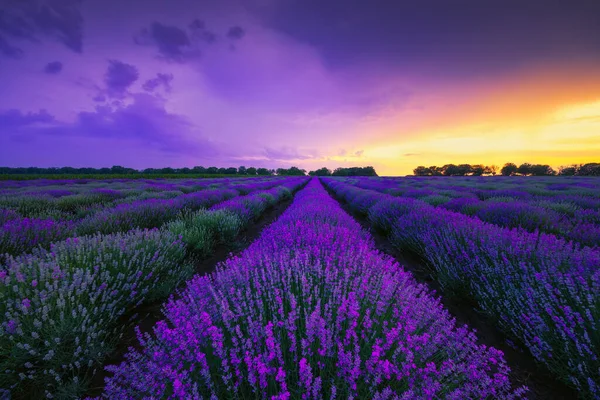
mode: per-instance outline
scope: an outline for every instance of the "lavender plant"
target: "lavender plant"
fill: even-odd
[[[102,235],[71,239],[51,245],[50,250],[36,249],[31,254],[8,258],[0,270],[0,387],[10,390],[15,398],[72,398],[85,384],[84,378],[93,372],[111,350],[124,327],[116,324],[120,316],[145,301],[151,301],[171,292],[180,282],[190,276],[192,269],[185,261],[185,245],[172,233],[155,230],[147,231],[135,230],[124,234]]]
[[[297,195],[291,207],[239,256],[228,260],[212,275],[194,277],[179,300],[170,300],[165,307],[166,320],[155,325],[154,336],[139,334],[142,351],[131,350],[125,363],[109,368],[115,375],[108,379],[104,397],[112,399],[140,399],[261,398],[284,399],[359,398],[386,399],[440,398],[453,399],[476,398],[515,398],[523,394],[525,388],[511,389],[507,376],[508,368],[500,351],[476,344],[476,337],[465,327],[458,327],[439,302],[392,260],[376,251],[368,234],[331,199],[316,179]]]
[[[483,311],[498,322],[499,326],[526,347],[537,360],[545,364],[556,376],[577,388],[585,397],[600,397],[600,336],[597,329],[600,319],[600,251],[586,247],[582,248],[552,235],[518,229],[507,229],[456,213],[428,205],[419,200],[389,197],[369,205],[369,218],[373,225],[390,235],[390,240],[401,248],[409,248],[425,259],[433,269],[435,276],[448,293],[473,298]],[[326,184],[345,199],[352,201],[365,191],[339,181],[325,180]]]

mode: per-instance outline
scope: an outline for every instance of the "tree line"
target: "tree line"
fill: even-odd
[[[368,166],[366,167],[359,167],[337,168],[332,171],[325,167],[309,172],[309,176],[378,176],[373,166]]]
[[[551,176],[555,175],[568,176],[600,176],[600,163],[593,163],[565,166],[560,167],[558,171],[546,164],[539,164],[523,163],[518,166],[513,163],[507,163],[500,169],[494,165],[489,166],[464,164],[457,165],[453,164],[447,164],[441,167],[435,166],[426,167],[424,166],[419,166],[413,170],[414,176],[471,176],[496,175],[499,173],[504,176]]]
[[[164,168],[149,168],[141,170],[119,166],[113,166],[109,168],[95,168],[53,167],[49,168],[31,167],[0,167],[0,175],[104,175],[180,175],[231,175],[254,176],[269,176],[273,175],[284,176],[302,176],[307,174],[306,170],[296,167],[272,169],[241,166],[237,168],[233,167],[225,168],[196,166],[191,168],[172,168],[168,167]],[[350,168],[338,168],[332,171],[326,168],[322,168],[315,171],[310,171],[308,174],[312,176],[377,176],[373,167],[352,167]]]

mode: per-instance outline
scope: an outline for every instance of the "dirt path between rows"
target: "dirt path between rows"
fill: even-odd
[[[222,245],[217,247],[211,257],[202,260],[195,265],[195,273],[203,275],[214,271],[218,264],[226,260],[232,255],[238,254],[250,245],[262,232],[266,227],[279,218],[293,201],[293,199],[284,200],[265,212],[257,221],[242,232],[235,242],[229,245]],[[121,317],[120,324],[129,324],[114,353],[105,359],[104,366],[119,364],[125,360],[124,356],[130,347],[141,349],[136,338],[135,327],[139,327],[141,331],[150,333],[155,324],[160,320],[164,319],[161,308],[167,299],[163,299],[155,302],[143,305],[132,312]],[[104,387],[104,379],[113,375],[102,368],[98,370],[91,380],[88,390],[83,398],[89,396],[93,397],[102,395]],[[184,282],[178,290],[186,286]],[[135,323],[128,322],[135,319]]]
[[[516,350],[508,344],[506,336],[484,315],[476,311],[477,305],[470,302],[444,296],[441,287],[437,281],[432,278],[424,262],[415,254],[400,251],[391,244],[387,238],[373,229],[367,219],[352,212],[346,202],[335,195],[330,189],[323,185],[331,197],[335,199],[346,212],[357,220],[365,230],[369,231],[378,250],[393,257],[404,269],[411,272],[417,282],[426,284],[440,299],[442,304],[456,320],[458,325],[468,325],[471,329],[475,329],[479,344],[483,344],[503,351],[507,363],[512,370],[509,377],[514,387],[525,385],[529,387],[527,398],[533,400],[573,400],[578,398],[578,392],[559,381],[550,374],[546,367],[536,362],[529,352]]]

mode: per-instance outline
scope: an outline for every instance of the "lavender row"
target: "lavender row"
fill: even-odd
[[[522,228],[530,232],[539,231],[552,234],[565,239],[574,241],[584,246],[596,247],[600,246],[600,210],[582,209],[571,203],[552,198],[533,201],[519,194],[526,192],[510,191],[495,191],[496,195],[480,200],[473,191],[461,191],[452,194],[449,185],[446,190],[438,189],[414,189],[400,190],[392,185],[397,179],[357,178],[346,181],[359,187],[399,196],[419,199],[429,204],[476,217],[486,222],[509,228]]]
[[[414,251],[426,260],[446,293],[475,299],[482,311],[495,320],[502,329],[525,346],[538,361],[545,364],[556,376],[579,390],[583,396],[600,398],[600,329],[600,251],[587,248],[581,248],[551,235],[528,232],[522,229],[506,229],[454,212],[431,206],[421,201],[408,198],[398,198],[330,179],[324,179],[324,183],[356,211],[367,215],[375,227],[388,234],[393,244]]]
[[[155,399],[250,398],[290,399],[355,398],[385,399],[444,398],[517,398],[525,389],[512,390],[508,382],[508,369],[499,350],[477,345],[475,336],[465,327],[458,327],[441,305],[391,259],[377,252],[368,234],[328,196],[317,179],[313,179],[295,198],[288,210],[239,256],[228,259],[213,275],[194,277],[179,300],[169,300],[164,309],[166,320],[157,324],[152,335],[139,335],[143,351],[131,350],[125,363],[109,368],[115,375],[108,379],[104,399]]]
[[[223,207],[213,211],[185,212],[162,229],[142,230],[136,229],[129,232],[69,239],[52,245],[48,251],[38,248],[30,254],[8,258],[4,266],[0,265],[0,381],[0,388],[10,389],[15,398],[73,398],[84,391],[87,380],[112,350],[125,327],[117,325],[118,319],[143,303],[166,297],[182,282],[190,278],[193,271],[192,259],[209,256],[216,244],[233,240],[243,228],[253,221],[238,217],[239,207]],[[307,179],[293,179],[284,183],[282,187],[248,195],[248,202],[244,203],[253,215],[258,216],[270,206],[291,196]]]
[[[230,188],[205,190],[186,194],[170,199],[156,199],[140,200],[105,208],[78,221],[58,221],[51,219],[21,218],[16,213],[9,211],[3,211],[0,215],[0,223],[4,222],[0,227],[0,254],[8,254],[17,255],[39,246],[46,247],[51,243],[71,237],[99,233],[107,234],[126,231],[135,228],[151,228],[158,227],[171,220],[175,219],[181,210],[196,210],[209,207],[220,202],[236,197],[241,193],[245,194],[294,181],[298,177],[284,180],[272,180],[250,184],[244,184]]]
[[[8,193],[0,193],[0,207],[14,210],[24,217],[31,217],[40,218],[45,217],[59,220],[72,219],[78,219],[102,208],[137,200],[174,198],[180,195],[209,189],[238,186],[242,189],[264,181],[264,177],[255,179],[237,180],[226,179],[206,181],[202,180],[195,180],[180,182],[134,182],[128,185],[122,184],[103,185],[92,183],[76,190],[68,187],[53,186],[52,190],[41,188],[34,192],[9,191]]]

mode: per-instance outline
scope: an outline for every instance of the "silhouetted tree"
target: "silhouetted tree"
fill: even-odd
[[[428,168],[424,166],[419,166],[413,170],[413,174],[416,176],[430,176],[432,175],[432,171],[431,168],[435,168],[437,167],[432,167]]]
[[[573,165],[569,166],[563,166],[559,167],[558,175],[565,176],[572,176],[577,175],[578,169],[579,167],[576,165]]]
[[[248,169],[247,167],[246,174],[249,175],[256,175],[257,173],[257,169],[253,167],[249,167]]]
[[[264,168],[258,168],[257,170],[257,174],[263,176],[265,176],[272,175],[270,171],[268,169]]]
[[[513,163],[506,163],[501,170],[501,174],[504,176],[511,176],[517,173],[518,167]]]
[[[245,175],[247,174],[247,170],[245,166],[240,166],[239,168],[238,166],[237,173],[241,175]]]
[[[480,176],[484,174],[486,170],[486,167],[480,164],[478,165],[474,165],[470,166],[470,171],[473,176]]]
[[[532,164],[528,163],[524,163],[520,165],[517,170],[518,173],[525,176],[533,174],[532,173]]]
[[[578,171],[577,175],[586,176],[600,176],[600,163],[589,163],[582,165],[578,170]]]
[[[332,172],[332,171],[325,167],[323,167],[314,171],[310,171],[309,174],[311,176],[331,176]]]
[[[555,175],[555,171],[548,165],[536,164],[534,164],[530,166],[530,171],[531,175],[538,176],[548,176]]]

